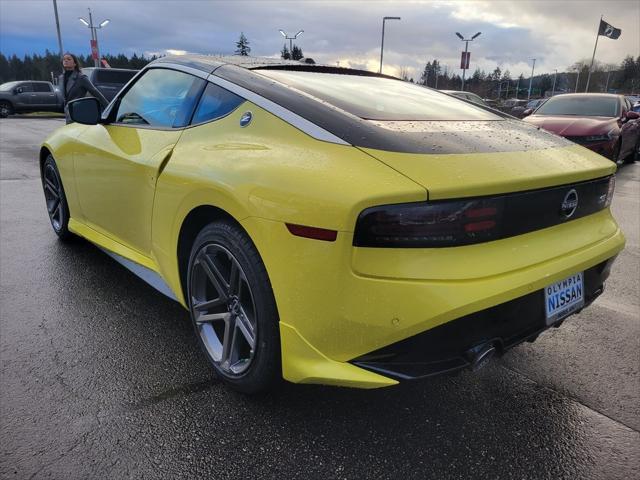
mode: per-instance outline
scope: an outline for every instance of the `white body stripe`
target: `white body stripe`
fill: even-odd
[[[207,79],[207,80],[240,96],[269,112],[314,138],[319,140],[342,145],[351,145],[342,139],[304,118],[272,101],[265,98],[247,89],[212,74]]]

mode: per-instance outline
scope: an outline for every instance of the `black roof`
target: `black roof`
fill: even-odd
[[[151,62],[151,65],[157,64],[168,63],[185,66],[196,69],[209,74],[223,66],[233,66],[248,70],[272,69],[300,71],[311,71],[352,75],[373,76],[395,79],[398,79],[395,77],[364,70],[354,69],[334,66],[330,65],[305,63],[305,58],[299,61],[289,60],[284,60],[280,58],[241,56],[240,55],[228,56],[200,55],[174,55],[160,58]]]
[[[499,135],[485,135],[481,141],[476,136],[444,135],[435,130],[431,132],[411,132],[398,128],[385,127],[383,122],[372,122],[349,113],[260,73],[260,69],[306,71],[330,74],[372,76],[392,79],[401,83],[400,79],[368,71],[282,60],[277,58],[265,58],[242,56],[218,56],[184,55],[163,57],[155,61],[150,65],[175,64],[193,68],[222,79],[252,92],[292,112],[340,138],[349,144],[361,147],[398,152],[434,154],[455,153],[474,153],[488,151],[511,151],[523,149],[526,145],[511,142],[511,138],[526,134],[530,144],[542,148],[569,144],[567,140],[556,137],[519,121],[498,122],[501,125],[490,125],[497,122],[483,122],[490,130],[501,130]],[[495,114],[504,118],[509,116],[500,112],[491,110]]]

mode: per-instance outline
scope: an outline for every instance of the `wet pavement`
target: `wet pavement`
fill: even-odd
[[[604,295],[590,308],[543,335],[533,344],[522,345],[476,374],[470,372],[371,391],[287,384],[267,396],[249,398],[232,392],[216,381],[197,344],[186,312],[177,304],[162,296],[89,243],[81,241],[66,245],[58,242],[48,222],[39,179],[37,152],[41,139],[63,123],[59,120],[14,118],[0,120],[0,477],[9,479],[166,478],[203,478],[443,479],[454,478],[531,479],[625,479],[640,478],[640,164],[625,166],[619,174],[613,209],[627,237],[627,247],[619,257]]]

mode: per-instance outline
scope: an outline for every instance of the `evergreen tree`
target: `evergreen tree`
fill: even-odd
[[[552,89],[553,81],[553,76],[548,74],[544,74],[539,77],[537,82],[536,82],[540,92],[540,96],[544,96],[545,92]]]
[[[236,43],[236,47],[235,54],[237,55],[244,56],[248,56],[251,51],[247,37],[245,36],[243,32],[242,31],[239,39]]]
[[[287,49],[286,43],[285,43],[280,53],[281,53],[281,58],[287,60],[291,59],[291,55],[288,48]]]
[[[293,45],[291,53],[291,59],[294,60],[299,60],[305,57],[304,56],[304,55],[301,48],[296,45]]]
[[[420,85],[428,86],[428,83],[432,68],[432,66],[431,62],[427,62],[421,75],[419,82]]]

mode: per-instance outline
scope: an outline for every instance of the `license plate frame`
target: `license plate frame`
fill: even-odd
[[[544,288],[545,314],[545,322],[547,326],[552,325],[574,313],[584,306],[584,272],[577,272],[557,282],[551,284]]]

